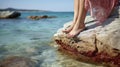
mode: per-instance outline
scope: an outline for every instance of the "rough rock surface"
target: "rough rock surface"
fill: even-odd
[[[86,57],[88,58],[87,60],[92,61],[98,63],[105,64],[106,66],[106,64],[112,67],[114,66],[115,67],[120,67],[120,17],[119,19],[120,15],[120,10],[117,11],[118,14],[115,13],[117,12],[113,12],[113,13],[102,25],[98,26],[96,24],[94,19],[89,16],[88,15],[85,21],[87,30],[85,30],[78,35],[77,37],[71,38],[67,38],[65,33],[62,32],[62,30],[68,28],[71,23],[71,22],[66,23],[63,28],[59,29],[55,35],[54,34],[54,39],[57,44],[58,44],[58,48],[66,51],[69,53],[71,53],[79,57],[80,59],[81,55]],[[85,58],[81,58],[84,59],[86,60],[87,59]]]
[[[13,18],[18,18],[21,14],[21,13],[13,11],[0,11],[0,19],[4,19]]]
[[[35,67],[35,65],[33,61],[32,61],[28,58],[21,57],[13,56],[11,57],[10,57],[3,59],[0,63],[0,67]]]

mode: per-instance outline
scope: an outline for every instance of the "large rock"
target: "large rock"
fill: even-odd
[[[0,67],[35,67],[35,64],[31,59],[22,57],[14,56],[10,56],[12,57],[8,57],[4,59],[0,62]]]
[[[28,16],[29,19],[36,20],[49,18],[56,18],[56,16],[52,16],[45,15],[41,16]]]
[[[4,19],[13,18],[18,18],[21,14],[21,13],[13,11],[0,11],[0,19]]]
[[[54,34],[54,39],[57,44],[58,44],[58,48],[62,50],[67,51],[69,53],[71,53],[75,55],[79,58],[83,57],[82,56],[86,57],[81,59],[85,60],[86,60],[86,59],[93,62],[106,64],[112,67],[112,66],[116,67],[120,67],[120,17],[119,19],[120,15],[120,10],[119,12],[117,11],[118,14],[115,13],[117,12],[113,12],[113,13],[102,25],[98,26],[97,27],[95,21],[92,17],[88,16],[87,17],[85,21],[87,29],[80,33],[77,37],[73,38],[67,38],[65,33],[62,32],[62,30],[68,28],[71,23],[71,22],[66,23],[63,28],[59,29],[55,35]]]

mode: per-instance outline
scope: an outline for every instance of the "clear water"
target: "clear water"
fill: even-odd
[[[54,43],[51,42],[53,41],[52,38],[54,34],[58,29],[62,27],[65,22],[71,21],[73,17],[73,13],[71,12],[37,12],[23,12],[20,18],[16,19],[0,19],[0,58],[10,56],[19,56],[28,57],[35,61],[37,63],[37,67],[100,67],[102,66],[97,66],[95,65],[82,62],[76,60],[71,58],[66,55],[59,52],[54,48],[49,45]],[[28,15],[29,16],[32,15],[43,15],[56,16],[57,18],[48,19],[34,20],[27,19]]]

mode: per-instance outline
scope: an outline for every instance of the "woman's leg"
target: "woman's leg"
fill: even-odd
[[[64,32],[69,33],[73,28],[76,22],[78,17],[78,14],[79,10],[78,12],[79,8],[79,0],[74,0],[74,16],[73,21],[70,27],[63,31]]]
[[[87,10],[85,7],[85,0],[79,0],[79,11],[77,20],[72,30],[68,33],[67,37],[74,37],[80,33],[81,31],[85,29],[85,26],[84,21],[86,16]]]

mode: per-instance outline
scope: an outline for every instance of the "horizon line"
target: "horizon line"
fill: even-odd
[[[27,8],[29,9],[23,8],[17,8],[11,7],[8,7],[4,8],[0,8],[1,9],[12,9],[25,10],[36,10],[41,11],[45,11],[58,12],[75,12],[71,10],[72,11],[64,11],[62,10],[63,11],[58,10],[60,11],[56,10],[48,10],[44,9],[46,10],[42,9],[36,9],[30,8],[32,9]]]

